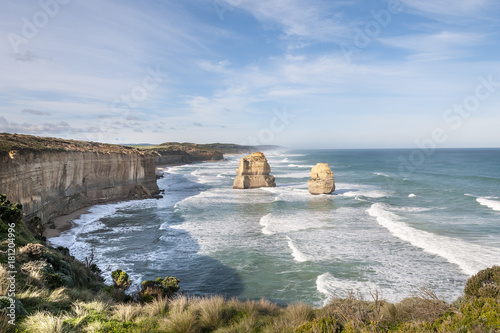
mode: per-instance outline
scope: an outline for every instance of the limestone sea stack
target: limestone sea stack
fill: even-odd
[[[308,182],[309,193],[316,195],[319,194],[331,194],[335,190],[335,186],[334,175],[330,167],[327,163],[317,163],[317,165],[313,167],[310,173],[311,178]]]
[[[233,188],[236,189],[247,189],[265,187],[276,187],[274,176],[270,175],[271,169],[264,154],[260,152],[256,152],[241,159],[237,171],[237,175],[234,181]]]

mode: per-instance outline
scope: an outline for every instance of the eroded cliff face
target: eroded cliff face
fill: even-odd
[[[330,166],[326,163],[317,163],[317,165],[313,167],[310,173],[310,178],[308,182],[308,188],[310,193],[315,195],[322,194],[331,194],[335,189],[335,184],[333,171],[332,171]]]
[[[23,205],[23,211],[27,219],[37,216],[45,222],[55,217],[70,213],[87,206],[110,201],[151,197],[158,194],[159,190],[156,182],[154,155],[127,148],[113,148],[121,146],[106,146],[114,149],[103,149],[99,146],[94,149],[88,149],[84,146],[77,149],[71,147],[63,149],[29,149],[23,148],[0,151],[0,193],[6,194],[9,200]]]
[[[265,187],[276,187],[275,178],[274,176],[270,175],[271,169],[264,154],[260,152],[256,152],[252,154],[244,157],[240,161],[237,171],[237,175],[233,183],[233,189],[247,189]]]

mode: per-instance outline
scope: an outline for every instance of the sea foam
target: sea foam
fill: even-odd
[[[468,275],[473,275],[478,271],[496,264],[500,264],[500,249],[492,248],[466,242],[462,240],[439,235],[425,231],[416,229],[401,221],[399,216],[391,212],[387,205],[379,203],[375,203],[367,211],[371,216],[375,217],[378,223],[389,230],[395,236],[429,253],[435,254],[445,259],[449,262],[458,265],[463,272]]]
[[[292,255],[295,261],[300,262],[305,262],[309,260],[309,257],[298,249],[295,245],[292,240],[289,236],[286,236],[286,240],[287,238],[289,248],[292,250]]]
[[[376,291],[380,289],[376,284],[368,281],[344,280],[335,277],[329,273],[325,273],[318,276],[316,280],[316,285],[318,292],[326,296],[323,305],[327,305],[333,298],[338,297],[343,298],[347,297],[349,292],[354,292],[363,296],[363,298],[368,299],[370,298],[370,291]]]

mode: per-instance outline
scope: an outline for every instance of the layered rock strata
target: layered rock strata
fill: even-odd
[[[122,146],[79,141],[8,134],[0,134],[0,193],[7,195],[8,200],[22,204],[26,218],[39,217],[45,222],[55,217],[67,214],[91,205],[112,201],[153,197],[159,193],[155,172],[155,158],[153,154]]]
[[[310,173],[310,178],[308,182],[309,193],[316,195],[319,194],[331,194],[335,190],[335,186],[334,175],[330,167],[327,163],[319,163],[313,167]]]
[[[237,171],[237,175],[234,181],[233,186],[234,189],[247,189],[265,187],[275,187],[275,176],[270,175],[271,169],[264,154],[260,152],[256,152],[241,159]]]

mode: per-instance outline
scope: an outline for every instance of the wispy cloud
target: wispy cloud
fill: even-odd
[[[488,0],[435,0],[431,1],[423,0],[401,0],[404,5],[420,13],[427,15],[433,15],[434,18],[441,17],[460,16],[469,17],[479,15],[479,14],[484,15],[485,11],[494,8],[498,8],[498,5],[496,1]]]
[[[285,37],[300,38],[305,40],[334,42],[345,36],[349,31],[349,23],[346,22],[341,11],[336,9],[346,6],[352,6],[355,1],[326,1],[312,0],[307,2],[298,0],[278,0],[274,1],[258,0],[225,0],[229,5],[249,11],[256,18],[267,24],[276,25],[283,31]],[[302,42],[302,45],[307,45],[307,43]],[[301,44],[293,44],[297,47]]]
[[[468,56],[473,53],[474,48],[483,41],[485,36],[475,33],[462,33],[446,31],[432,34],[417,34],[386,38],[379,39],[381,43],[394,47],[408,50],[413,53],[407,59],[419,61],[438,61],[450,59],[462,58]]]
[[[51,115],[51,113],[50,112],[46,112],[38,110],[30,109],[24,109],[20,112],[24,113],[33,114],[31,115],[46,116]]]

